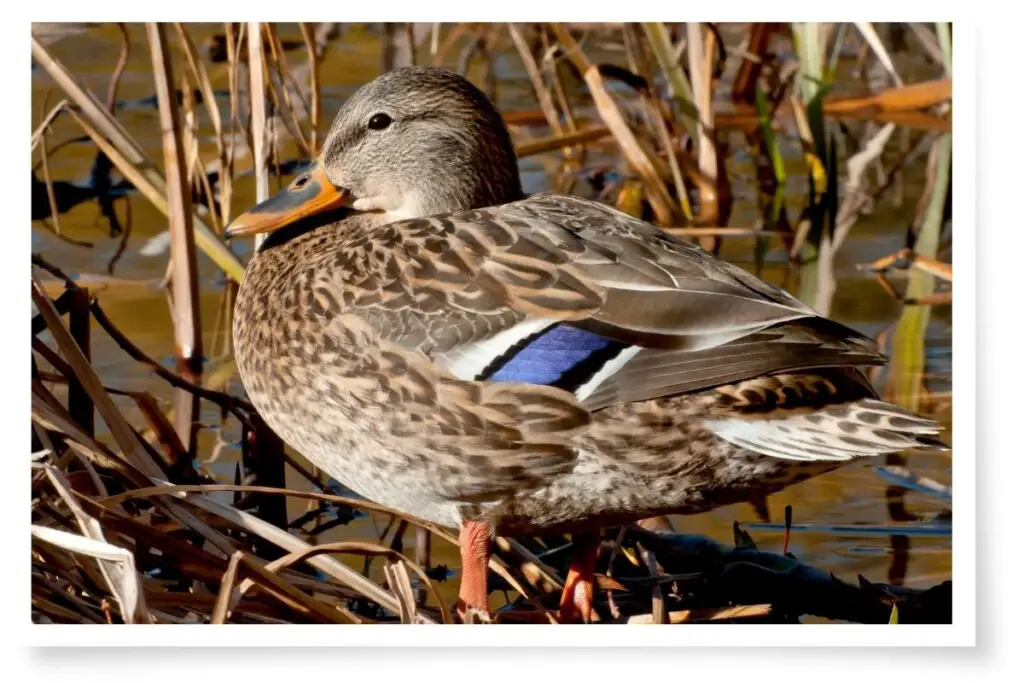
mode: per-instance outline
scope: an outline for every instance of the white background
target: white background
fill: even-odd
[[[16,681],[178,681],[187,676],[242,680],[392,680],[560,680],[568,682],[769,680],[884,681],[1003,680],[1023,668],[1019,628],[1024,567],[1017,562],[1022,534],[1020,475],[1024,435],[1020,349],[1024,342],[1020,272],[1024,274],[1024,149],[1023,45],[1020,19],[991,2],[824,1],[746,2],[597,3],[537,1],[438,4],[392,0],[303,3],[246,2],[92,3],[51,0],[46,3],[5,2],[2,42],[5,92],[1,112],[7,158],[0,163],[3,224],[0,228],[5,334],[1,335],[9,375],[0,407],[4,504],[0,594],[4,679]],[[29,623],[27,468],[29,383],[27,298],[30,243],[28,188],[23,175],[30,120],[29,34],[31,21],[222,21],[226,19],[278,21],[755,21],[952,21],[954,37],[954,269],[954,439],[954,547],[955,625],[951,627],[784,626],[634,627],[389,628],[303,627],[97,627],[45,628]],[[162,645],[231,645],[180,650]],[[82,645],[77,648],[29,647],[45,644]]]

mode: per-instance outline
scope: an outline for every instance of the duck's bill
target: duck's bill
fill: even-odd
[[[312,168],[296,178],[291,185],[265,200],[235,219],[226,229],[226,236],[231,238],[274,231],[313,215],[350,205],[352,198],[350,192],[346,189],[335,186],[329,179],[322,166],[318,163]]]

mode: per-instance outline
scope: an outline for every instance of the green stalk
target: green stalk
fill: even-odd
[[[900,405],[911,410],[919,410],[921,391],[921,379],[925,370],[925,340],[931,309],[930,305],[906,305],[903,310],[893,337],[892,360],[887,389],[887,394]],[[937,158],[936,176],[921,229],[914,247],[915,253],[932,258],[936,257],[943,220],[943,215],[951,171],[952,137],[947,134],[935,141]],[[909,299],[919,298],[931,294],[934,290],[934,276],[919,269],[911,269],[905,297]]]
[[[656,22],[642,23],[642,25],[658,64],[672,88],[674,97],[680,109],[685,127],[690,138],[696,142],[699,138],[700,124],[698,112],[695,104],[693,91],[680,63],[675,56],[674,48],[663,24]]]
[[[952,39],[950,30],[950,26],[948,22],[936,22],[936,29],[937,35],[942,52],[945,71],[946,76],[952,76]]]
[[[787,176],[783,157],[775,137],[771,122],[771,112],[768,106],[765,95],[758,82],[755,86],[755,106],[765,148],[771,162],[775,179],[778,185],[785,185]]]
[[[799,88],[802,99],[806,103],[811,102],[818,93],[822,83],[823,51],[821,25],[814,22],[792,24],[792,32],[799,63]]]

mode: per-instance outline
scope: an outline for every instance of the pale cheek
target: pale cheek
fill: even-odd
[[[353,202],[353,208],[359,211],[376,212],[384,212],[394,220],[422,217],[427,214],[426,208],[422,199],[418,193],[406,194],[400,194],[393,192],[360,198]]]
[[[369,212],[370,211],[381,211],[386,210],[386,207],[380,205],[379,198],[373,197],[368,198],[362,198],[358,199],[353,202],[353,208],[359,211]]]
[[[353,208],[360,211],[380,211],[385,212],[389,211],[399,204],[401,199],[393,189],[371,179],[363,184],[362,188],[356,189],[355,194],[359,197],[353,203]]]
[[[421,197],[418,193],[412,193],[406,195],[401,198],[401,203],[397,206],[388,210],[389,215],[397,219],[404,218],[418,218],[430,214]]]

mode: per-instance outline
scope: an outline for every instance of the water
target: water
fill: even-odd
[[[761,524],[751,504],[732,505],[701,515],[672,519],[678,531],[705,535],[731,544],[733,520],[749,524],[748,529],[762,550],[781,550],[783,509],[792,504],[795,523],[809,526],[794,531],[789,549],[804,561],[853,582],[859,574],[872,581],[891,581],[924,588],[951,577],[951,540],[945,515],[950,508],[949,498],[912,490],[902,496],[905,508],[921,522],[893,522],[888,489],[891,480],[878,474],[878,462],[861,462],[792,487],[767,499],[772,524]],[[33,249],[66,271],[85,278],[111,320],[148,354],[170,366],[174,354],[172,327],[164,292],[158,287],[166,269],[167,253],[145,256],[139,249],[167,227],[166,219],[139,194],[129,194],[115,203],[120,223],[125,224],[129,204],[131,233],[112,279],[104,274],[121,238],[112,238],[96,201],[84,201],[58,217],[64,236],[94,243],[93,249],[71,245],[33,223]],[[900,249],[924,186],[926,154],[905,169],[903,202],[895,207],[891,192],[858,222],[835,260],[836,290],[831,316],[869,335],[877,335],[897,321],[901,306],[856,266]],[[131,55],[118,92],[117,118],[154,161],[162,158],[149,52],[142,25],[130,25]],[[356,26],[332,43],[320,70],[323,84],[321,138],[337,109],[357,86],[379,73],[379,37]],[[112,26],[102,26],[50,45],[52,52],[91,90],[102,98],[120,49],[120,33]],[[130,360],[102,331],[92,334],[93,359],[102,380],[111,387],[149,392],[162,401],[169,401],[168,386]],[[728,168],[736,200],[728,224],[749,227],[759,219],[754,168],[740,132],[730,133]],[[939,394],[950,391],[951,323],[949,306],[934,306],[926,341],[928,389]],[[499,106],[505,111],[536,110],[536,101],[514,50],[495,54]],[[63,147],[49,162],[53,179],[87,185],[96,150],[88,140]],[[199,257],[204,346],[208,355],[214,352],[214,328],[224,282],[208,259]],[[915,474],[951,486],[951,454],[923,451],[908,455],[905,465]],[[793,217],[800,211],[807,181],[798,146],[789,139],[784,147],[790,172],[787,202]],[[524,159],[520,167],[529,192],[551,188],[558,158],[557,153]],[[320,535],[319,542],[379,534],[387,520],[370,516]],[[777,240],[767,255],[763,278],[794,290],[796,283]],[[62,96],[44,71],[33,67],[33,119],[38,122],[44,95],[52,88],[48,108]],[[896,66],[907,83],[937,77],[935,69],[918,58],[896,55]],[[727,238],[721,255],[753,271],[753,238]],[[255,182],[249,174],[235,180],[232,216],[253,204]],[[208,468],[224,483],[232,483],[238,449],[228,448]],[[229,116],[225,64],[213,65],[211,76],[222,118]],[[55,124],[47,145],[82,136],[76,124],[64,115]],[[211,126],[199,105],[201,154],[207,160],[216,158]],[[454,549],[439,541],[433,544],[433,563],[460,564]],[[838,91],[856,93],[863,89],[843,61]],[[189,24],[188,30],[198,45],[221,27]],[[215,438],[211,428],[201,435],[201,457],[209,455]],[[949,406],[939,402],[934,416],[951,430]],[[283,40],[302,40],[292,24],[279,29]],[[208,406],[200,418],[208,425],[217,425],[219,414]],[[293,519],[307,509],[305,503],[291,500],[288,511]],[[289,470],[289,485],[303,489],[307,483]],[[305,62],[305,51],[291,52],[292,66]],[[588,158],[594,162],[614,160],[599,150]],[[252,245],[234,246],[244,263]],[[172,37],[178,79],[182,66]],[[135,415],[133,404],[118,401],[129,415]],[[294,159],[294,149],[284,148],[281,158]],[[727,97],[729,83],[719,87],[719,99]],[[213,367],[223,367],[223,359],[213,358]],[[231,387],[240,392],[236,377]]]

